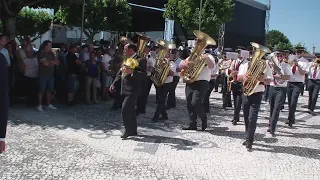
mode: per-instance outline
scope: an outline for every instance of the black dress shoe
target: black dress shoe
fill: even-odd
[[[125,139],[129,137],[129,134],[125,132],[125,134],[124,132],[121,136],[122,139]]]
[[[189,127],[182,128],[182,130],[197,130],[197,127],[193,127],[189,126]]]
[[[206,131],[205,130],[207,127],[207,121],[202,121],[202,131]]]
[[[160,118],[155,116],[150,120],[153,122],[157,122],[159,119]]]
[[[237,121],[232,121],[233,126],[234,125],[237,125]]]
[[[166,116],[162,116],[162,117],[158,119],[160,120],[168,120],[168,117]]]
[[[267,130],[267,132],[270,132],[271,131],[269,127]]]
[[[286,120],[285,124],[289,124],[289,120]]]
[[[248,141],[247,140],[243,142],[242,145],[245,146],[247,145]]]
[[[246,147],[247,151],[252,151],[252,147],[253,143],[249,141],[248,140]]]

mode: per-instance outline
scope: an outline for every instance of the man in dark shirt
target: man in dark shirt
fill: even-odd
[[[69,52],[66,57],[67,64],[68,70],[68,104],[70,105],[74,105],[74,96],[77,91],[78,91],[79,87],[79,75],[81,74],[82,70],[82,63],[78,58],[76,55],[77,49],[78,48],[74,45],[71,45],[69,51]]]
[[[7,124],[8,116],[8,107],[9,103],[8,92],[8,74],[7,63],[6,59],[4,55],[0,53],[0,153],[4,152],[5,150],[5,141]]]
[[[116,91],[120,91],[120,92],[124,99],[122,105],[122,114],[123,122],[125,127],[125,131],[121,137],[122,138],[124,139],[130,136],[134,136],[137,135],[137,127],[136,112],[135,108],[137,99],[140,94],[141,90],[140,88],[142,85],[143,78],[145,75],[140,71],[134,70],[139,64],[136,59],[129,58],[124,62],[121,73],[117,76],[113,83],[110,87],[110,91],[112,92],[116,90]],[[121,85],[120,89],[115,89],[115,88],[114,84],[118,82],[120,81]]]
[[[47,92],[46,93],[46,98],[47,104],[46,104],[48,109],[57,109],[50,103],[51,101],[52,93],[54,89],[54,66],[58,64],[59,64],[59,60],[57,60],[55,56],[52,52],[52,45],[51,41],[44,41],[42,45],[41,46],[41,50],[37,53],[37,58],[39,62],[39,86],[38,101],[38,105],[37,109],[40,113],[41,112],[43,111],[42,107],[43,93]]]

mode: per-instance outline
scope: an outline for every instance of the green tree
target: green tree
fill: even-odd
[[[202,31],[211,35],[217,35],[219,29],[221,25],[231,20],[233,12],[234,2],[233,0],[204,0],[203,3],[201,17],[201,31]],[[200,6],[200,0],[169,0],[165,6],[166,10],[163,17],[173,20],[178,21],[185,28],[189,31],[191,31],[199,28],[200,16],[199,18]]]
[[[32,42],[41,37],[41,35],[47,32],[50,28],[53,17],[52,15],[45,11],[41,11],[35,10],[29,8],[25,8],[20,11],[20,12],[16,20],[17,25],[17,29],[16,33],[17,37],[20,41],[25,38],[30,38]]]
[[[9,38],[10,39],[14,39],[16,35],[16,19],[22,8],[27,6],[30,7],[36,7],[34,8],[41,7],[52,8],[57,9],[60,5],[71,6],[75,3],[76,4],[81,4],[82,0],[1,0],[0,3],[0,20],[1,20],[3,24],[2,33],[6,34]]]
[[[84,27],[83,32],[88,38],[88,42],[92,42],[94,35],[102,31],[123,31],[128,30],[131,24],[131,9],[129,5],[126,0],[92,0],[86,2],[85,10],[84,23]],[[78,4],[71,7],[61,7],[56,14],[54,22],[60,22],[69,26],[76,26],[81,27],[82,18],[81,14],[78,13],[82,11],[82,5]]]
[[[283,49],[292,50],[293,48],[293,47],[289,39],[281,32],[277,30],[272,30],[268,32],[267,33],[267,43],[266,43],[268,48],[273,51],[277,49]]]

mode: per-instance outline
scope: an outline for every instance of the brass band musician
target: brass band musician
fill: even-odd
[[[315,115],[316,115],[314,111],[318,97],[320,89],[320,53],[317,53],[315,54],[316,58],[313,62],[310,63],[309,73],[308,87],[309,94],[308,109],[310,114]]]

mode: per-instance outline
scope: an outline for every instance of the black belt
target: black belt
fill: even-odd
[[[320,79],[310,79],[308,80],[315,81],[320,81]]]
[[[259,85],[265,85],[264,82],[260,82]]]
[[[295,84],[303,84],[303,82],[290,82],[288,83]]]

